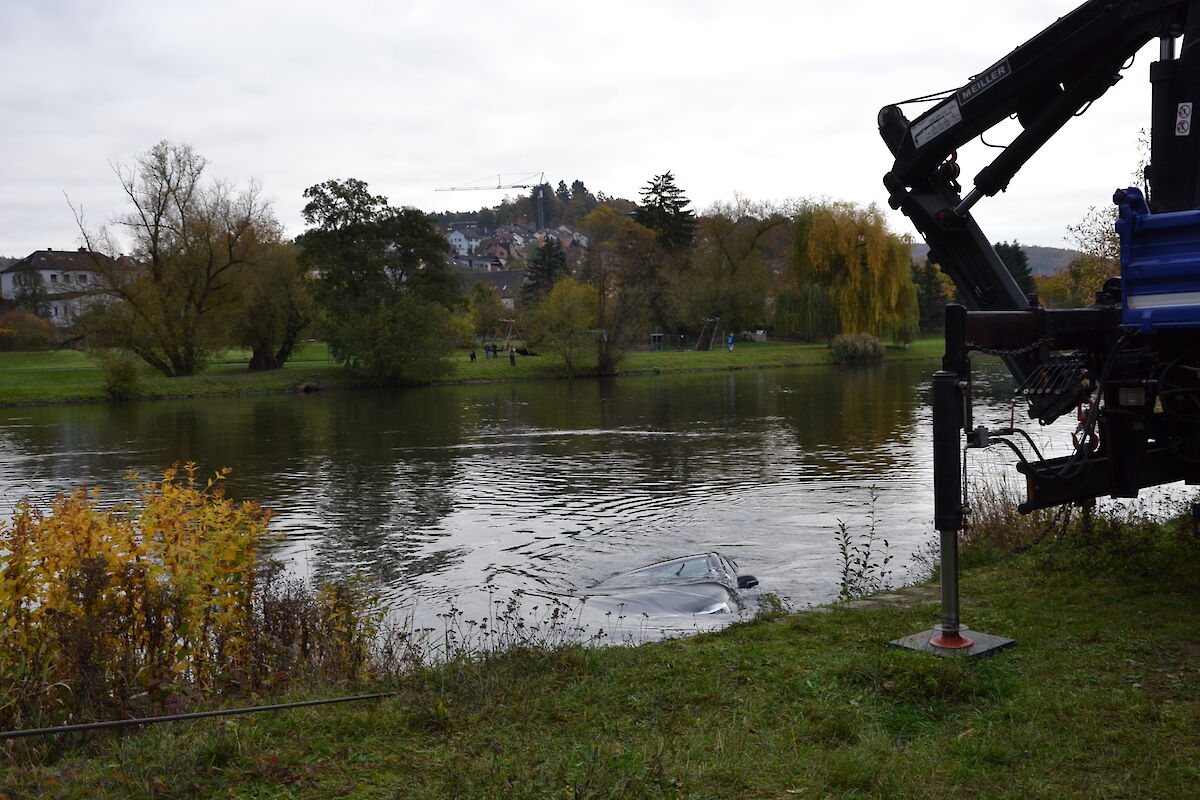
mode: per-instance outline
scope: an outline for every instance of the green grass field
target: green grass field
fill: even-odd
[[[319,342],[303,345],[283,370],[255,373],[247,371],[249,352],[228,351],[218,354],[201,375],[168,379],[147,368],[140,369],[141,392],[144,397],[153,398],[274,392],[284,392],[304,383],[327,386],[351,385],[342,369],[330,360],[327,347]],[[98,401],[105,401],[104,375],[97,361],[87,353],[73,350],[38,352],[0,352],[0,405]]]
[[[332,360],[324,343],[305,343],[282,370],[254,373],[247,371],[248,351],[228,350],[215,354],[204,373],[192,377],[166,378],[146,368],[140,370],[141,396],[155,398],[283,392],[302,385],[336,388],[358,385],[356,380]],[[81,351],[0,352],[0,405],[105,401],[104,374],[95,359]],[[832,363],[826,346],[770,342],[766,343],[739,343],[732,353],[723,348],[709,352],[667,350],[630,352],[619,367],[620,374],[641,374],[822,365]],[[514,367],[504,354],[498,359],[484,359],[480,349],[475,362],[470,362],[468,349],[453,353],[446,373],[431,377],[429,383],[538,379],[570,377],[563,361],[555,355],[519,356]],[[921,339],[906,347],[889,347],[886,360],[939,358],[943,347],[941,338]]]
[[[45,755],[46,744],[10,743],[0,793],[11,797],[114,798],[813,798],[945,799],[1194,798],[1200,781],[1200,666],[1195,611],[1200,592],[1195,559],[1179,572],[1153,575],[1084,575],[1024,557],[964,573],[964,620],[974,628],[1016,638],[1016,647],[986,660],[945,659],[886,647],[887,640],[930,627],[937,619],[936,605],[841,608],[740,624],[720,633],[638,647],[523,648],[482,660],[465,660],[412,674],[395,688],[400,696],[380,701],[153,727],[124,738],[107,733],[58,757]],[[323,688],[325,696],[353,693],[363,688],[338,685]]]

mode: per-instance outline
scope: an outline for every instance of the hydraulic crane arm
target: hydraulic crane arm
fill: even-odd
[[[895,160],[884,180],[891,205],[906,214],[929,243],[932,257],[956,283],[964,304],[947,306],[945,357],[932,382],[934,521],[941,537],[942,621],[934,630],[894,642],[903,646],[954,652],[982,652],[1012,643],[1006,639],[974,640],[961,634],[957,592],[957,538],[969,509],[964,503],[963,432],[969,449],[1004,442],[1018,455],[1028,491],[1021,512],[1070,503],[1089,503],[1102,496],[1136,497],[1142,488],[1177,481],[1200,484],[1200,179],[1200,131],[1192,131],[1192,110],[1200,104],[1200,0],[1089,0],[980,73],[910,123],[896,104],[881,109],[877,124]],[[1160,60],[1151,65],[1152,99],[1151,163],[1146,174],[1150,197],[1135,188],[1115,192],[1121,249],[1119,282],[1108,282],[1089,308],[1055,309],[1032,308],[972,218],[971,209],[980,198],[1005,190],[1018,169],[1070,119],[1107,91],[1137,51],[1154,38],[1160,38]],[[970,351],[1000,354],[1019,384],[1016,392],[1029,402],[1029,415],[1047,424],[1075,409],[1077,422],[1069,455],[1045,459],[1026,433],[1033,459],[1015,443],[1016,423],[992,430],[972,422]],[[958,147],[1012,115],[1022,129],[999,157],[979,171],[967,196],[960,197]],[[1175,57],[1175,39],[1184,36],[1181,56]]]
[[[930,245],[932,257],[957,284],[964,307],[948,309],[945,372],[968,410],[970,405],[970,350],[1000,354],[1019,384],[1017,393],[1028,400],[1030,416],[1046,424],[1075,409],[1080,420],[1070,456],[1021,462],[1029,490],[1022,511],[1108,495],[1133,497],[1142,487],[1178,480],[1200,483],[1200,217],[1200,130],[1192,130],[1192,111],[1200,109],[1200,0],[1088,0],[910,121],[896,104],[880,110],[879,129],[895,160],[884,180],[891,206],[905,212]],[[1112,87],[1138,50],[1157,37],[1160,41],[1159,60],[1151,64],[1151,159],[1146,171],[1147,197],[1136,189],[1118,190],[1121,278],[1106,285],[1091,308],[1049,309],[1031,307],[971,215],[977,200],[1004,191],[1015,174],[1065,123]],[[958,148],[1012,115],[1022,130],[994,161],[980,169],[964,197],[959,182]],[[968,412],[961,421],[970,447],[986,447],[991,438],[985,428],[974,430]],[[958,458],[955,442],[934,456],[947,463]],[[941,503],[946,520],[962,514],[953,502]],[[934,418],[953,413],[947,404]]]
[[[1006,189],[1013,176],[1064,124],[1118,81],[1120,70],[1146,42],[1158,37],[1168,42],[1200,25],[1200,0],[1089,0],[977,75],[925,113],[910,122],[896,104],[884,107],[878,117],[880,133],[896,160],[884,179],[891,206],[906,213],[931,246],[932,256],[954,280],[969,310],[1019,311],[1029,305],[968,212],[979,199]],[[963,198],[958,180],[957,149],[1011,115],[1016,117],[1023,129],[1002,153],[975,176],[973,189]],[[1186,208],[1196,205],[1195,146],[1188,147],[1190,170],[1176,151],[1169,167],[1151,175],[1157,194],[1186,195]],[[1161,124],[1158,117],[1177,113],[1169,99],[1184,92],[1174,83],[1189,83],[1188,90],[1200,86],[1190,52],[1185,49],[1184,58],[1155,65],[1175,73],[1169,85],[1164,79],[1162,98],[1156,82],[1156,132]],[[1191,187],[1173,191],[1169,185],[1184,170]],[[1170,211],[1181,204],[1180,198],[1169,199]],[[1161,150],[1163,135],[1154,144]]]

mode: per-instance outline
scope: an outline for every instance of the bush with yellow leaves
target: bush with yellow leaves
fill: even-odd
[[[233,503],[221,489],[228,470],[198,482],[194,463],[165,471],[162,480],[138,483],[139,498],[128,505],[104,508],[96,491],[59,495],[44,511],[23,500],[10,521],[0,523],[0,724],[7,728],[144,712],[152,703],[169,712],[187,704],[189,697],[233,685],[244,688],[259,687],[306,663],[322,668],[327,662],[355,670],[363,665],[375,618],[361,592],[339,604],[320,601],[331,589],[315,594],[306,587],[280,589],[278,579],[263,580],[270,513],[251,502]],[[329,637],[322,635],[332,614],[362,617],[354,636],[333,640],[343,648],[331,654]],[[318,638],[323,648],[308,646]]]

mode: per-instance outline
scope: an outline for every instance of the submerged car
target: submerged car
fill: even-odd
[[[712,552],[686,556],[656,563],[616,575],[580,593],[590,607],[611,610],[619,613],[656,615],[667,614],[702,615],[737,612],[740,606],[738,591],[758,586],[758,580],[750,575],[739,575],[736,563],[724,556]]]

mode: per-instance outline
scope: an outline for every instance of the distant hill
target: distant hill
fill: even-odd
[[[1078,251],[1062,248],[1022,245],[1028,257],[1031,271],[1034,275],[1046,276],[1054,274],[1066,268],[1070,262],[1081,255]],[[924,243],[912,244],[912,258],[919,263],[923,262],[929,250],[928,245]]]

